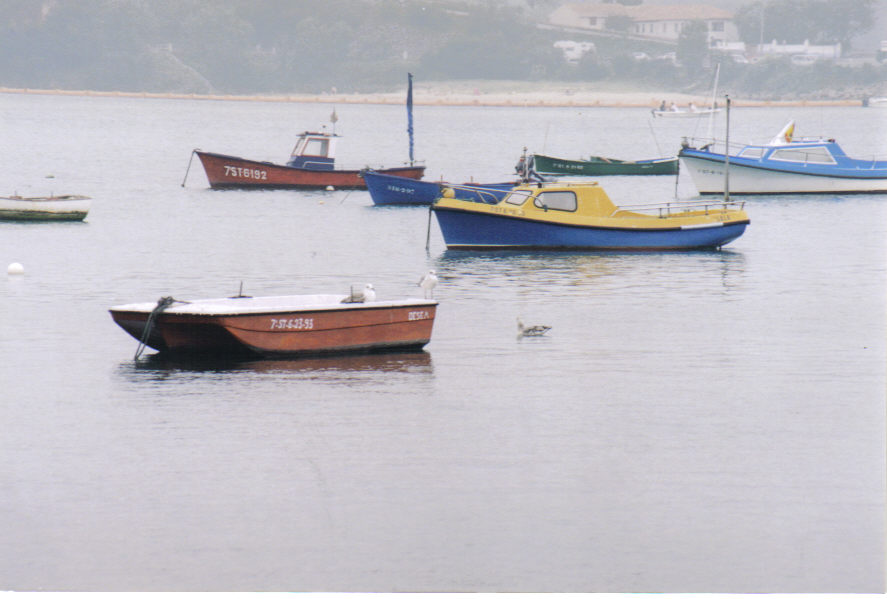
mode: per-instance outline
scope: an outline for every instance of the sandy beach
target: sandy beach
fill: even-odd
[[[599,84],[554,82],[467,81],[414,84],[414,105],[476,106],[518,106],[637,107],[656,108],[663,101],[685,107],[691,102],[698,106],[709,105],[712,95],[679,93],[651,90],[614,89]],[[72,90],[51,90],[8,88],[0,88],[2,93],[181,99],[344,104],[402,104],[405,100],[406,91],[405,87],[395,91],[375,93],[339,93],[334,89],[319,94],[279,94],[257,95],[206,94]],[[733,97],[733,106],[850,106],[861,105],[863,99],[795,100],[764,100]],[[718,100],[723,103],[723,94],[718,94]]]

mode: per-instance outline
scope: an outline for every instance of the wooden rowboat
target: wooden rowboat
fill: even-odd
[[[678,157],[672,157],[638,160],[623,160],[596,156],[592,156],[584,160],[575,160],[552,157],[538,154],[532,156],[535,171],[541,174],[592,176],[631,175],[673,175],[678,173]]]
[[[91,200],[88,196],[76,195],[66,195],[62,196],[36,197],[9,196],[0,198],[0,220],[33,221],[56,221],[60,220],[81,221],[86,217],[91,205]]]
[[[383,301],[351,301],[349,295],[292,295],[285,296],[252,297],[244,296],[186,301],[163,298],[157,303],[133,303],[110,308],[111,316],[118,325],[143,344],[164,353],[179,354],[202,354],[220,356],[261,356],[275,358],[337,353],[416,350],[430,342],[437,302],[433,300],[411,299]]]

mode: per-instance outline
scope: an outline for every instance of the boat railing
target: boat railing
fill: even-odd
[[[705,199],[681,201],[671,201],[667,202],[617,206],[611,216],[623,211],[644,212],[650,212],[664,218],[677,213],[702,211],[706,214],[724,212],[731,210],[743,210],[745,201],[740,201],[717,199]]]
[[[503,191],[499,191],[498,194],[488,189],[483,187],[464,184],[448,184],[444,187],[454,190],[458,190],[463,193],[463,197],[459,197],[459,199],[480,203],[491,204],[495,204],[499,202],[502,196]],[[507,193],[515,193],[513,191]]]
[[[702,138],[694,138],[683,138],[681,145],[685,148],[693,149],[715,153],[724,154],[726,148],[724,139]],[[739,153],[747,144],[731,142],[729,146],[733,154]]]

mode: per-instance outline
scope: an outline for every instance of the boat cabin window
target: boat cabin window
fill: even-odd
[[[784,161],[810,163],[820,163],[835,164],[836,162],[827,148],[823,147],[809,147],[805,148],[783,149],[776,150],[771,154],[771,159]]]
[[[749,147],[742,150],[738,155],[738,156],[751,159],[760,158],[764,152],[764,148],[760,147]]]
[[[538,194],[534,201],[534,205],[539,208],[566,211],[576,211],[577,207],[577,203],[576,194],[571,191],[545,191]]]
[[[504,201],[509,204],[516,205],[521,205],[528,199],[529,195],[526,191],[520,191],[516,192],[510,192],[506,197]]]
[[[300,150],[302,155],[316,156],[320,156],[324,157],[328,156],[329,148],[329,139],[310,138],[305,141],[304,147]]]

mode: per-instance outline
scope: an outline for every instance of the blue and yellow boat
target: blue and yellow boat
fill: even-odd
[[[661,203],[617,207],[597,183],[536,183],[517,186],[496,204],[485,204],[457,198],[452,190],[446,188],[432,206],[448,249],[643,250],[678,250],[719,248],[742,235],[750,221],[741,203],[718,200]]]

